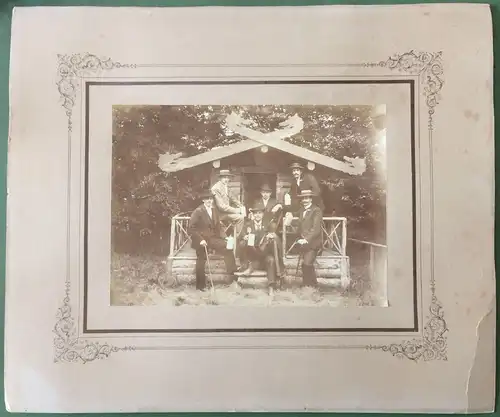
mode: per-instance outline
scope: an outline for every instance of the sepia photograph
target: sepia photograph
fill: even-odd
[[[164,305],[173,307],[210,305],[243,306],[278,306],[387,307],[386,180],[386,105],[113,105],[112,224],[110,306]]]

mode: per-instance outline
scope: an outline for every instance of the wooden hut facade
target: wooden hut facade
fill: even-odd
[[[338,161],[283,141],[272,142],[272,147],[259,143],[255,145],[254,141],[246,141],[211,150],[203,154],[177,160],[160,161],[160,167],[167,172],[174,172],[186,169],[191,169],[201,166],[210,167],[210,186],[218,182],[218,172],[222,169],[229,169],[233,175],[229,184],[230,193],[248,207],[254,200],[260,197],[260,186],[266,182],[272,189],[272,196],[282,203],[286,192],[290,190],[292,175],[289,166],[292,161],[298,161],[314,173],[320,170],[338,170],[355,174],[364,172],[363,159],[358,163]],[[349,268],[349,259],[346,252],[347,240],[347,219],[343,217],[325,217],[322,222],[323,236],[323,249],[316,262],[316,269],[319,280],[339,280],[343,287],[348,285],[350,279]],[[194,279],[194,272],[196,257],[195,252],[191,247],[188,229],[190,215],[186,213],[172,217],[170,251],[168,259],[168,275],[178,282],[186,282]],[[291,226],[283,225],[280,231],[283,247],[284,262],[288,279],[301,278],[301,268],[298,267],[299,255],[293,242],[297,239],[296,229],[297,218]],[[217,255],[210,255],[210,270],[213,280],[228,280],[222,259]],[[252,274],[257,277],[266,276],[262,270]],[[231,234],[231,224],[225,224],[227,233]]]

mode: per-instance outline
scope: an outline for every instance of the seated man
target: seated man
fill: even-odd
[[[264,221],[269,222],[272,220],[276,220],[280,213],[282,209],[282,205],[278,203],[276,199],[271,197],[272,189],[268,184],[263,184],[260,189],[261,199],[257,200],[263,205],[264,209]]]
[[[239,252],[242,258],[242,262],[248,262],[249,266],[245,271],[235,273],[240,276],[250,275],[256,269],[265,269],[267,273],[270,288],[277,288],[281,282],[285,271],[281,249],[281,242],[279,238],[276,234],[276,223],[264,220],[264,207],[259,201],[251,209],[253,215],[253,219],[245,224],[244,228],[238,238]]]
[[[219,174],[220,178],[219,181],[212,186],[211,190],[214,196],[216,205],[219,212],[220,218],[221,221],[230,220],[235,230],[236,235],[239,235],[242,228],[245,216],[245,209],[242,203],[230,195],[228,188],[228,184],[232,175],[229,170],[221,170]]]
[[[212,192],[209,191],[202,193],[201,198],[203,203],[195,209],[191,215],[188,232],[191,237],[191,245],[196,251],[196,289],[203,290],[206,288],[206,281],[205,266],[207,259],[207,254],[212,250],[223,255],[226,269],[233,281],[237,279],[234,274],[237,268],[233,251],[226,248],[226,242],[227,238],[221,226],[218,212],[213,203],[213,197]]]
[[[317,286],[317,280],[314,266],[314,262],[318,253],[322,248],[323,244],[321,222],[322,224],[322,210],[313,203],[314,193],[310,190],[302,190],[299,196],[302,206],[298,213],[299,229],[299,237],[296,242],[301,254],[302,260],[302,273],[304,286]],[[291,217],[286,216],[285,222],[287,225],[291,221]]]

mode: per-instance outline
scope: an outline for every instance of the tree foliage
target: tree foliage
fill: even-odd
[[[316,171],[321,182],[327,210],[349,218],[350,234],[374,241],[385,239],[385,181],[380,173],[384,165],[384,149],[375,137],[376,128],[384,121],[372,118],[372,106],[201,106],[114,106],[113,111],[113,162],[112,206],[113,240],[115,250],[133,253],[140,251],[166,253],[168,249],[168,239],[170,219],[173,215],[192,210],[195,206],[197,192],[208,185],[210,167],[205,166],[172,174],[163,173],[157,165],[159,156],[166,153],[174,155],[190,156],[205,152],[214,148],[235,143],[245,139],[225,126],[225,117],[233,111],[252,121],[251,128],[265,132],[279,128],[279,123],[296,114],[304,120],[304,127],[301,132],[286,140],[294,144],[339,160],[345,157],[357,157],[366,158],[367,168],[363,176],[352,176],[335,171],[320,168]]]

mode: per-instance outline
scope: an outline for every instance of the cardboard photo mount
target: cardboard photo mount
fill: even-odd
[[[15,8],[13,13],[10,80],[10,125],[8,167],[7,260],[5,344],[5,385],[7,410],[18,412],[260,411],[491,412],[495,404],[495,281],[493,247],[494,213],[494,162],[492,26],[488,4],[430,4],[424,5],[276,7],[131,8],[65,7]],[[199,307],[170,309],[159,306],[110,307],[109,294],[111,212],[110,208],[112,121],[112,105],[207,104],[385,104],[387,108],[387,286],[389,307],[307,308]]]

